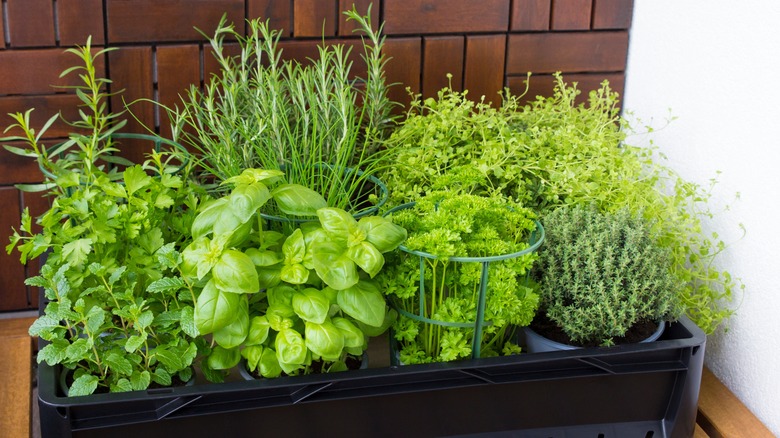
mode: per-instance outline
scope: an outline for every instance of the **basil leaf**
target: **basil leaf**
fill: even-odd
[[[282,212],[289,215],[304,216],[316,216],[317,210],[327,206],[326,200],[317,192],[301,185],[297,184],[284,184],[277,187],[272,193],[272,195],[277,205]]]
[[[250,320],[249,331],[245,344],[250,346],[263,344],[268,338],[271,326],[266,314],[262,316],[255,316]]]
[[[361,281],[349,288],[339,291],[337,298],[338,304],[345,313],[353,318],[370,326],[380,327],[385,320],[386,308],[386,304],[383,296],[376,286],[372,283],[368,281]]]
[[[212,273],[215,284],[222,291],[237,293],[255,293],[259,291],[259,279],[254,264],[249,256],[238,250],[226,250],[212,269]]]
[[[364,241],[349,248],[346,255],[373,278],[381,269],[384,264],[384,258],[379,250],[370,243]]]
[[[195,326],[200,334],[207,334],[226,326],[233,320],[240,304],[240,295],[228,292],[220,291],[216,286],[213,279],[205,285],[198,298],[195,307],[194,316]]]
[[[324,229],[329,233],[331,238],[346,240],[350,232],[357,227],[357,223],[353,217],[348,213],[341,209],[329,207],[318,209],[317,214],[323,229]]]
[[[307,348],[304,340],[300,333],[290,328],[279,331],[275,341],[275,347],[279,362],[289,365],[299,364],[304,364],[306,360]]]
[[[260,207],[261,207],[271,198],[271,194],[266,185],[260,182],[256,182],[248,185],[239,185],[235,187],[229,196],[230,210],[243,222],[248,222]]]
[[[333,323],[328,320],[320,324],[306,321],[305,326],[305,341],[307,348],[317,355],[321,356],[323,360],[330,361],[334,361],[338,360],[344,347],[344,336],[339,328],[336,327]]]
[[[295,293],[292,298],[292,306],[296,314],[305,321],[316,323],[323,323],[327,318],[330,307],[330,303],[328,299],[322,292],[312,288],[307,288],[302,291]]]
[[[396,249],[407,238],[407,232],[404,228],[393,223],[388,219],[378,216],[370,216],[359,219],[358,227],[364,231],[367,241],[376,247],[376,249],[383,253]]]
[[[345,289],[356,284],[359,279],[356,265],[344,252],[344,247],[332,242],[318,244],[313,250],[312,257],[312,264],[317,274],[326,284],[334,289],[339,290]]]
[[[212,349],[212,350],[207,359],[207,363],[208,367],[214,370],[227,370],[236,366],[240,361],[241,356],[238,348],[226,349],[218,345]]]
[[[246,295],[241,295],[237,312],[233,321],[226,326],[214,331],[213,336],[214,341],[219,345],[228,349],[237,347],[242,344],[248,335],[249,329],[248,304]]]
[[[342,317],[335,317],[331,319],[333,325],[339,329],[344,337],[344,348],[365,348],[367,345],[366,335],[353,323],[347,319]]]
[[[191,229],[192,237],[196,240],[201,237],[205,236],[212,232],[214,225],[221,213],[229,208],[227,198],[223,197],[205,204],[194,220]]]

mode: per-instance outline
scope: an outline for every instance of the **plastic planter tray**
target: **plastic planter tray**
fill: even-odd
[[[558,437],[689,437],[693,435],[706,336],[694,324],[685,319],[670,325],[660,340],[653,343],[470,360],[449,363],[367,369],[328,375],[316,375],[216,384],[204,384],[160,390],[66,398],[57,391],[57,369],[41,364],[38,369],[39,402],[42,434],[46,437],[73,436],[151,437],[156,436],[220,436],[246,434],[250,436],[464,436],[489,433],[499,436]]]

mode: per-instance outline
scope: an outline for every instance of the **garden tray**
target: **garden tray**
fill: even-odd
[[[63,397],[57,388],[58,370],[43,363],[38,366],[39,405],[43,437],[72,436],[152,437],[157,436],[223,436],[228,429],[231,435],[302,436],[463,436],[491,433],[496,436],[559,437],[689,437],[693,434],[706,338],[702,331],[687,319],[672,323],[658,342],[642,344],[469,360],[449,363],[373,368],[337,374],[284,377],[272,380],[240,381],[114,394],[101,394],[72,398]]]

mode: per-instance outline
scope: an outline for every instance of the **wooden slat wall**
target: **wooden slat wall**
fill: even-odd
[[[121,49],[99,59],[98,70],[114,81],[112,90],[124,89],[124,99],[155,98],[167,105],[173,105],[190,84],[201,85],[217,68],[197,28],[210,35],[223,14],[241,30],[246,30],[245,19],[264,17],[282,32],[285,57],[302,59],[315,53],[324,32],[327,42],[357,44],[360,38],[352,32],[355,26],[340,13],[355,4],[359,11],[366,11],[372,0],[6,0],[0,21],[0,129],[12,123],[6,114],[36,107],[31,118],[37,127],[58,111],[71,120],[75,117],[77,100],[71,91],[53,86],[74,84],[75,76],[59,78],[60,71],[78,62],[73,55],[62,53],[65,48],[85,43],[89,34],[96,49],[112,45]],[[634,0],[373,0],[372,19],[375,24],[385,22],[386,52],[392,59],[387,66],[388,81],[399,84],[390,90],[391,98],[408,105],[410,98],[405,89],[430,97],[449,82],[445,74],[450,73],[454,90],[468,89],[471,99],[498,102],[498,93],[506,86],[517,94],[525,90],[526,72],[534,72],[528,97],[552,92],[552,72],[562,71],[568,81],[578,81],[584,92],[597,86],[606,77],[618,92],[622,92]],[[0,150],[0,197],[4,207],[0,219],[0,241],[5,242],[12,226],[18,226],[18,215],[25,204],[42,212],[46,201],[33,194],[20,194],[12,184],[34,181],[41,177],[34,164]],[[0,311],[35,308],[35,298],[28,295],[22,278],[35,270],[19,267],[15,256],[0,255]],[[164,135],[169,133],[165,114],[148,104],[136,104],[131,108],[139,119]],[[148,145],[125,143],[123,155],[140,161]],[[52,127],[46,137],[61,138],[67,135],[67,126],[60,123]],[[358,50],[354,50],[356,72],[362,71]],[[121,108],[120,98],[111,101],[113,108]],[[141,130],[135,121],[129,124],[130,129]]]

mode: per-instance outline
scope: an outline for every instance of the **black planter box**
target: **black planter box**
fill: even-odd
[[[269,380],[241,381],[115,394],[102,394],[71,398],[63,397],[57,388],[58,369],[40,363],[38,370],[39,404],[43,437],[70,436],[152,437],[159,436],[354,436],[369,437],[392,436],[463,436],[490,433],[496,436],[549,437],[691,437],[694,429],[706,337],[691,321],[684,319],[669,326],[659,341],[643,344],[470,360],[449,363],[367,369],[334,374],[287,377]]]

